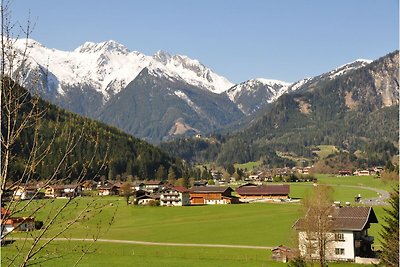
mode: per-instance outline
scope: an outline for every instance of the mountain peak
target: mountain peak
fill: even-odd
[[[91,42],[86,42],[81,46],[75,49],[75,52],[82,53],[94,53],[102,51],[103,52],[118,52],[124,54],[128,54],[130,51],[123,45],[113,40],[97,43]]]
[[[168,60],[172,59],[171,58],[171,55],[167,52],[162,50],[158,50],[153,56],[153,60],[154,59],[164,64],[167,64]]]

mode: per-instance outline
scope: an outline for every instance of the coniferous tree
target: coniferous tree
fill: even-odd
[[[389,201],[391,208],[385,208],[386,214],[384,218],[385,224],[383,225],[383,229],[381,233],[380,232],[382,247],[382,252],[380,255],[380,257],[384,266],[391,267],[399,266],[399,204],[399,191],[398,186],[391,194]]]

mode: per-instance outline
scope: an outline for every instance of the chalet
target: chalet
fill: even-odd
[[[341,261],[370,262],[374,262],[377,260],[372,258],[374,254],[371,245],[373,244],[374,238],[368,235],[368,231],[371,223],[379,223],[373,209],[370,207],[357,207],[345,206],[343,207],[339,204],[334,208],[329,216],[331,224],[331,232],[327,234],[328,240],[327,259],[331,261]],[[307,234],[304,228],[303,219],[299,219],[294,225],[294,227],[298,232],[299,248],[301,255],[306,255],[307,242],[311,241],[307,238]],[[318,250],[315,246],[310,257],[317,258],[318,254]]]
[[[38,193],[36,185],[20,185],[14,188],[13,199],[16,200],[23,200],[32,199]]]
[[[193,205],[216,204],[235,204],[239,203],[239,198],[235,196],[232,196],[233,189],[231,187],[209,186],[195,186],[190,189],[190,203]]]
[[[51,198],[55,198],[62,197],[62,198],[67,197],[75,197],[80,195],[82,190],[80,185],[74,185],[70,184],[72,185],[55,185],[47,186],[45,189],[45,197]]]
[[[371,174],[370,170],[358,170],[354,172],[354,175],[359,176],[367,176],[371,175]]]
[[[101,186],[98,189],[98,194],[101,196],[118,195],[119,195],[120,191],[120,185],[118,184],[113,184],[109,183],[109,184]]]
[[[91,191],[96,189],[97,187],[97,183],[93,180],[85,180],[82,184],[82,190],[85,191]]]
[[[148,205],[152,202],[159,201],[160,199],[160,195],[154,194],[150,195],[143,195],[137,198],[136,199],[136,204],[139,205]]]
[[[3,223],[3,220],[1,223],[2,227],[1,231],[1,235],[14,231],[31,231],[35,229],[35,221],[34,217],[13,217],[6,219]]]
[[[135,181],[133,185],[135,190],[137,191],[142,190],[144,190],[146,188],[146,184],[144,182],[136,181]]]
[[[236,191],[241,200],[247,201],[254,200],[262,200],[283,199],[288,199],[290,191],[290,185],[266,185],[258,186],[252,183],[248,183],[237,188]]]
[[[190,205],[190,197],[189,190],[184,187],[180,186],[177,186],[173,187],[167,187],[161,190],[160,193],[160,205],[163,206],[185,206]]]
[[[149,180],[144,182],[145,186],[145,188],[144,189],[150,192],[156,193],[160,191],[158,190],[161,190],[163,185],[163,182],[158,180]]]

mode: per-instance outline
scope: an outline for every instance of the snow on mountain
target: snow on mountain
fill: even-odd
[[[301,80],[294,83],[288,88],[288,92],[291,92],[304,89],[304,88],[308,88],[309,89],[314,87],[311,85],[321,80],[331,80],[343,75],[347,74],[350,71],[358,69],[366,66],[372,62],[372,60],[364,59],[358,59],[354,61],[343,65],[336,68],[335,69],[323,74],[313,77],[306,78]]]
[[[365,66],[371,63],[372,61],[373,60],[362,59],[358,59],[354,61],[343,65],[327,73],[329,75],[329,79],[333,79],[338,76],[344,75],[345,74],[349,71],[357,69]]]
[[[171,76],[175,76],[185,81],[190,84],[203,88],[215,93],[221,93],[225,91],[234,85],[225,78],[214,73],[213,71],[206,67],[197,60],[191,59],[189,57],[181,55],[174,55],[172,56],[168,53],[160,50],[153,55],[153,59],[156,61],[149,64],[163,70]],[[156,63],[161,63],[162,67]]]
[[[256,79],[252,79],[242,83],[234,86],[228,90],[226,92],[231,101],[232,101],[238,105],[242,112],[246,114],[250,114],[254,112],[260,108],[265,104],[274,102],[278,98],[283,94],[287,92],[288,89],[291,84],[283,81],[268,79],[258,78]]]
[[[16,46],[22,51],[28,42],[28,51],[32,66],[40,66],[41,70],[44,68],[57,79],[50,84],[54,87],[47,90],[56,90],[60,95],[65,94],[65,87],[72,86],[76,87],[82,84],[89,85],[104,96],[104,103],[120,91],[138,75],[143,68],[150,67],[156,70],[161,75],[173,77],[184,81],[190,84],[218,93],[225,91],[233,85],[225,78],[216,74],[196,60],[191,59],[185,56],[177,55],[172,56],[165,52],[160,51],[152,56],[148,56],[136,51],[131,51],[124,46],[112,40],[99,43],[87,42],[73,51],[64,51],[47,48],[38,42],[33,40],[25,40],[21,39],[17,41]]]
[[[88,42],[71,52],[47,48],[34,40],[28,40],[28,53],[31,60],[46,69],[56,77],[61,85],[58,91],[63,91],[63,86],[69,85],[88,84],[92,85],[94,89],[102,94],[106,100],[124,88],[143,68],[149,64],[151,58],[138,52],[130,52],[128,49],[114,41],[109,41],[96,44]],[[16,44],[19,49],[24,49],[26,40],[18,40]]]

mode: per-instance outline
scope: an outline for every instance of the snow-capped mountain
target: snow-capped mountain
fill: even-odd
[[[287,92],[291,92],[299,90],[312,89],[314,84],[319,81],[324,80],[332,80],[338,77],[346,74],[352,71],[368,65],[372,62],[372,60],[362,59],[358,59],[354,61],[343,65],[336,68],[335,69],[317,76],[305,78],[292,84],[288,89]]]
[[[93,115],[96,110],[107,102],[116,94],[122,90],[146,67],[163,76],[169,76],[187,83],[212,92],[220,93],[230,88],[233,84],[223,77],[218,75],[198,61],[182,55],[170,55],[164,51],[159,51],[151,57],[136,51],[131,51],[124,46],[112,40],[100,43],[87,42],[73,51],[63,51],[47,48],[35,40],[20,40],[15,43],[21,54],[27,46],[30,69],[40,70],[46,87],[42,93],[43,97],[70,110],[87,115]],[[89,100],[94,102],[95,108],[85,107]],[[79,93],[86,97],[78,99]]]
[[[226,92],[231,101],[237,104],[239,108],[243,113],[248,115],[253,113],[258,110],[266,104],[274,102],[277,99],[283,94],[287,92],[287,90],[291,84],[283,81],[267,79],[259,78],[255,79],[252,79],[242,83],[234,86],[228,90]]]
[[[192,135],[196,133],[205,133],[219,129],[242,118],[244,115],[230,99],[224,94],[217,94],[190,84],[177,77],[175,77],[153,66],[144,68],[137,77],[107,103],[97,118],[104,122],[115,126],[137,137],[142,138],[154,143],[168,140],[176,136],[183,135]]]

